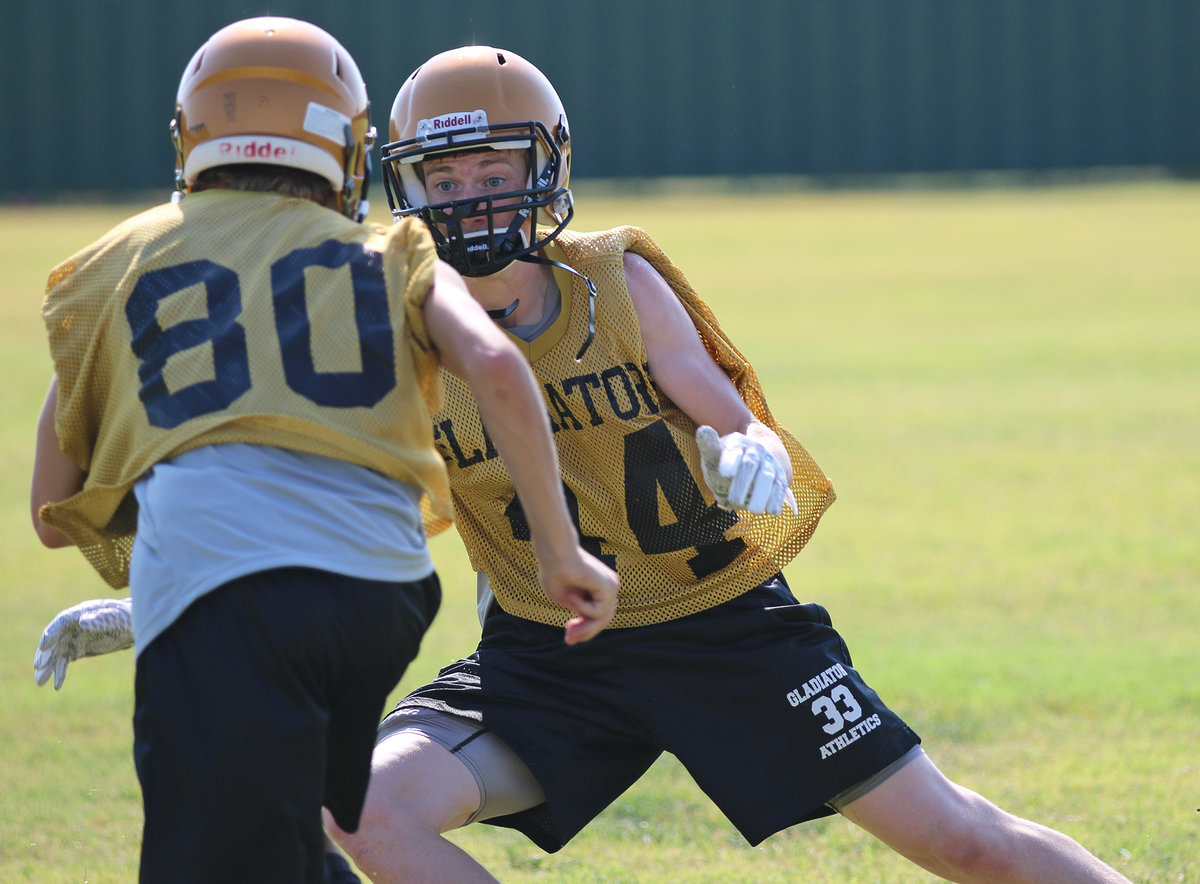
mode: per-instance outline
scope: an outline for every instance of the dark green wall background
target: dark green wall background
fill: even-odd
[[[166,135],[181,67],[209,34],[232,20],[267,13],[308,18],[333,33],[358,59],[373,99],[374,123],[386,133],[387,114],[401,79],[430,54],[465,43],[495,44],[522,54],[549,75],[565,101],[575,137],[575,179],[675,175],[791,174],[825,176],[916,172],[1149,166],[1194,172],[1200,164],[1200,0],[655,0],[558,0],[451,0],[438,4],[397,0],[366,4],[325,0],[196,0],[0,0],[0,200],[38,201],[68,194],[172,187],[173,157]]]

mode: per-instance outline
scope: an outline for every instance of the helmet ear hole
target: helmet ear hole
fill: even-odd
[[[390,141],[382,147],[385,189],[393,216],[419,215],[432,230],[441,256],[465,275],[476,276],[496,272],[517,258],[540,250],[564,228],[573,214],[569,189],[570,147],[565,109],[551,83],[535,66],[513,52],[493,47],[470,46],[438,54],[417,68],[405,81],[396,96],[390,118]],[[438,202],[438,194],[428,194],[420,164],[429,157],[491,148],[495,150],[526,149],[528,172],[523,189],[489,194],[490,199],[467,205],[467,201]],[[469,234],[467,225],[447,225],[446,218],[464,219],[486,217],[489,235]],[[493,205],[511,214],[514,205],[520,206],[519,224],[499,224],[493,215]],[[548,226],[537,228],[539,213]]]

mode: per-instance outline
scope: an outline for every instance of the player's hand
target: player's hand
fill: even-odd
[[[700,454],[702,472],[720,507],[729,510],[741,509],[756,514],[766,513],[780,515],[785,502],[795,513],[797,509],[794,495],[789,485],[786,471],[774,456],[760,443],[739,432],[720,436],[711,426],[699,426],[696,432],[696,440]]]
[[[35,655],[34,666],[36,683],[43,686],[53,673],[55,690],[61,689],[69,662],[82,657],[100,655],[128,648],[134,644],[131,617],[132,609],[131,598],[117,599],[92,599],[61,611],[44,630]]]
[[[565,640],[568,645],[590,640],[610,623],[615,612],[619,582],[616,572],[591,555],[580,549],[570,562],[548,566],[542,561],[539,573],[543,587],[552,601],[568,609],[574,614],[565,626]]]

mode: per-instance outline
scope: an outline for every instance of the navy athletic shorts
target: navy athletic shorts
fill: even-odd
[[[376,730],[387,699],[415,654],[441,600],[437,575],[411,583],[369,581],[302,567],[260,572],[232,581],[198,599],[139,655],[135,676],[134,755],[142,790],[145,816],[140,882],[218,882],[252,881],[325,882],[322,806],[328,807],[342,828],[357,829],[367,784]]]
[[[720,606],[665,623],[605,631],[589,642],[567,646],[561,629],[510,616],[493,606],[476,653],[443,669],[435,681],[411,693],[396,708],[427,707],[478,721],[505,741],[529,767],[546,792],[546,804],[485,822],[519,829],[543,850],[555,851],[640,778],[663,751],[675,754],[698,784],[752,845],[792,825],[834,813],[827,803],[893,766],[919,745],[919,736],[885,706],[852,666],[848,650],[822,605],[798,603],[781,575]]]

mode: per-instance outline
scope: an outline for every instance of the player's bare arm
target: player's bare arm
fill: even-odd
[[[35,457],[30,496],[31,516],[34,528],[43,544],[51,549],[73,545],[73,541],[63,533],[43,522],[39,515],[42,505],[63,500],[82,490],[86,474],[75,461],[61,450],[55,424],[58,395],[57,374],[52,380],[38,420],[35,450]]]
[[[470,295],[456,271],[439,262],[435,287],[425,303],[426,325],[447,369],[466,379],[475,394],[481,416],[506,465],[521,498],[530,527],[543,585],[550,598],[576,615],[566,626],[567,643],[589,640],[608,624],[616,607],[617,575],[579,547],[577,535],[569,516],[559,477],[558,461],[541,392],[522,354]]]
[[[795,506],[790,484],[792,477],[791,461],[780,439],[772,430],[754,418],[732,382],[707,351],[685,309],[661,275],[643,258],[628,251],[623,258],[628,290],[639,319],[651,374],[657,386],[698,425],[697,441],[700,448],[706,481],[723,507],[779,514],[784,505]]]

